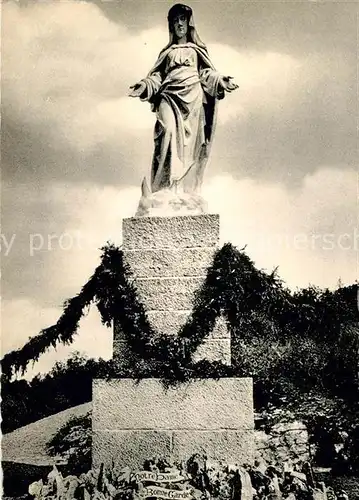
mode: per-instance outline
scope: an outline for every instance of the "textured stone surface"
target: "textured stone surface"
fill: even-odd
[[[151,430],[125,430],[121,431],[93,431],[93,440],[92,459],[94,467],[99,467],[101,463],[110,464],[114,460],[116,468],[127,466],[139,469],[147,458],[156,456],[179,460],[186,460],[195,453],[203,453],[210,459],[222,461],[232,464],[249,464],[253,463],[255,453],[253,435],[253,430],[209,430],[205,431],[195,430],[188,431],[184,430],[165,431]]]
[[[202,359],[207,359],[219,361],[220,360],[227,364],[231,363],[231,339],[224,318],[219,317],[216,322],[214,329],[199,347],[193,358],[196,362]],[[147,313],[150,322],[157,332],[171,336],[177,335],[181,328],[185,323],[190,314],[190,311],[150,311]],[[113,354],[114,363],[119,367],[126,367],[131,365],[131,354],[128,350],[124,335],[119,322],[115,321],[114,324]]]
[[[172,445],[172,433],[167,431],[158,431],[154,430],[148,431],[134,431],[130,430],[116,431],[98,431],[94,430],[92,437],[93,442],[92,453],[92,462],[94,467],[99,467],[101,463],[110,464],[113,460],[116,468],[122,468],[126,466],[137,468],[143,466],[144,460],[157,456],[167,457],[170,456]]]
[[[175,310],[187,310],[192,308],[193,302],[194,294],[200,287],[202,283],[202,278],[168,278],[136,279],[136,287],[139,298],[147,310],[160,310],[164,311]]]
[[[171,336],[178,334],[181,328],[186,322],[190,315],[191,311],[148,311],[147,315],[150,322],[153,327],[158,333],[162,333]],[[208,340],[219,339],[230,339],[230,334],[227,328],[224,318],[219,317],[217,320],[213,330],[208,336]],[[115,320],[114,325],[114,342],[119,339],[123,339],[123,334],[119,323]]]
[[[187,216],[128,218],[123,220],[123,246],[124,250],[132,250],[162,248],[167,248],[171,249],[180,248],[211,247],[215,247],[219,242],[219,216],[216,214],[205,214],[207,215]]]
[[[193,358],[194,361],[198,361],[204,359],[211,361],[221,361],[225,364],[230,365],[231,363],[231,344],[230,337],[226,339],[207,339],[199,346],[194,355]]]
[[[124,251],[124,261],[129,267],[135,278],[166,277],[173,277],[175,272],[175,276],[196,276],[205,277],[207,273],[207,269],[211,266],[215,249],[212,247],[199,247],[201,248],[158,249],[136,250],[130,250]]]
[[[180,329],[186,322],[190,316],[191,312],[189,309],[185,311],[148,311],[147,315],[152,325],[158,332],[170,335],[174,335],[178,333]],[[223,317],[219,317],[216,322],[215,327],[207,339],[219,339],[230,338],[230,335]]]
[[[249,464],[253,463],[255,453],[254,444],[254,432],[251,430],[221,430],[215,431],[183,430],[173,431],[173,447],[172,454],[173,458],[181,460],[189,457],[195,453],[206,454],[210,459],[224,461],[230,464]]]
[[[131,379],[93,380],[93,465],[98,466],[101,462],[108,463],[113,459],[118,466],[141,467],[145,459],[156,455],[176,459],[187,459],[194,453],[205,453],[208,457],[234,464],[252,463],[254,456],[254,430],[252,390],[252,379],[227,378],[218,380],[197,380],[166,391],[158,379],[146,379],[137,384]]]
[[[253,409],[252,380],[248,378],[223,378],[219,380],[198,380],[166,390],[158,379],[145,379],[137,383],[130,379],[111,379],[110,381],[95,379],[93,383],[93,430],[109,430],[191,429],[206,430],[217,429],[253,429]]]
[[[123,220],[123,248],[124,260],[128,267],[137,290],[138,299],[145,307],[149,320],[156,332],[175,336],[187,320],[193,307],[195,294],[200,290],[219,243],[219,215],[194,215],[163,217],[137,217]],[[205,342],[196,354],[195,360],[206,359],[231,363],[230,342],[227,340],[222,342]],[[114,360],[117,365],[128,364],[128,353],[120,341],[124,336],[118,322],[114,324]],[[207,340],[230,338],[224,321],[219,320]]]

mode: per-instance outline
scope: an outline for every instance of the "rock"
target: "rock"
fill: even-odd
[[[77,477],[72,475],[68,476],[64,479],[64,488],[65,492],[64,496],[65,500],[71,500],[75,498],[75,493],[79,485],[79,481]]]
[[[44,487],[42,479],[29,485],[28,491],[30,495],[34,497],[35,499],[39,499],[43,498],[43,489]]]
[[[58,499],[62,499],[64,492],[64,483],[62,475],[58,470],[56,466],[54,464],[53,470],[49,473],[47,477],[48,481],[48,484],[52,491]]]
[[[306,463],[309,459],[309,453],[308,432],[305,425],[299,421],[279,423],[272,427],[269,433],[259,430],[255,431],[255,436],[258,458],[263,460],[268,463],[277,464],[289,463],[293,465]]]
[[[251,479],[249,474],[243,467],[239,467],[239,469],[238,470],[241,482],[241,500],[253,500],[253,489]]]

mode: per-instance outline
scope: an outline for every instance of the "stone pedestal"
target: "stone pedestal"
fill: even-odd
[[[252,463],[254,456],[254,431],[252,379],[227,378],[195,380],[166,390],[158,379],[144,379],[138,383],[131,379],[121,378],[108,380],[93,380],[93,466],[115,462],[117,467],[129,466],[133,468],[141,468],[145,459],[162,456],[186,461],[195,453],[205,454],[209,458],[232,464]],[[123,223],[123,245],[124,259],[129,268],[137,289],[138,297],[145,307],[149,319],[156,331],[175,336],[191,314],[194,294],[201,287],[219,243],[219,215],[187,215],[167,217],[140,217],[125,219]],[[195,360],[206,358],[231,364],[230,337],[224,320],[219,318],[214,330],[195,353]],[[123,368],[131,363],[131,353],[127,352],[122,331],[119,324],[114,324],[114,362]]]
[[[166,390],[158,379],[145,379],[137,383],[131,379],[93,380],[93,464],[96,468],[102,463],[111,464],[112,459],[118,468],[126,466],[140,468],[145,460],[154,457],[165,457],[177,460],[186,460],[196,453],[205,454],[210,459],[222,461],[229,464],[238,464],[252,463],[254,459],[254,448],[252,378],[223,378],[219,380],[196,380]]]
[[[219,215],[204,214],[204,215],[161,217],[136,217],[123,220],[123,245],[124,259],[130,270],[135,281],[139,299],[145,306],[149,320],[156,331],[175,336],[191,314],[194,293],[199,289],[203,282],[208,268],[212,263],[213,257],[219,243]],[[218,318],[217,324],[211,334],[198,349],[194,356],[195,361],[205,358],[211,361],[221,361],[227,364],[231,364],[230,336],[223,318]],[[113,357],[116,364],[123,365],[128,358],[120,326],[114,323],[114,346]]]

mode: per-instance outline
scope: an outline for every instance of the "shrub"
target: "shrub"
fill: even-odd
[[[67,462],[67,469],[73,473],[78,474],[85,472],[91,467],[91,448],[92,444],[91,421],[91,411],[84,416],[75,417],[68,421],[53,437],[47,446],[50,455]]]

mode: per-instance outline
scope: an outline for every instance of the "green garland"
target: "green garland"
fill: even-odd
[[[234,249],[231,245],[226,245],[216,253],[212,266],[208,271],[207,278],[195,297],[193,313],[176,337],[156,333],[149,323],[143,305],[139,302],[134,284],[128,279],[129,271],[124,264],[122,251],[113,245],[108,245],[102,249],[101,263],[79,294],[65,303],[63,313],[56,324],[42,331],[20,349],[5,355],[2,361],[2,372],[5,377],[11,377],[14,371],[24,373],[29,362],[38,360],[42,353],[59,343],[70,344],[77,331],[79,322],[85,310],[91,303],[95,302],[100,313],[103,324],[109,327],[115,319],[119,322],[130,351],[135,355],[131,369],[131,374],[138,377],[145,376],[157,376],[174,382],[200,376],[211,376],[216,377],[232,374],[231,368],[221,363],[211,363],[207,361],[192,363],[191,358],[198,347],[213,329],[217,317],[223,312],[229,324],[247,308],[259,307],[263,302],[262,292],[266,288],[272,288],[276,280],[274,275],[268,276],[257,271],[248,257]]]
[[[96,269],[92,276],[77,296],[65,302],[63,312],[56,324],[43,330],[20,349],[10,352],[3,357],[1,364],[3,377],[10,378],[15,373],[24,374],[30,361],[37,361],[44,352],[58,344],[70,344],[77,332],[79,322],[88,306],[95,302],[100,313],[103,324],[110,327],[114,319],[118,317],[118,311],[122,311],[120,318],[122,326],[129,332],[128,343],[141,355],[145,358],[147,357],[146,348],[154,334],[148,321],[143,306],[137,301],[135,287],[126,279],[122,252],[113,245],[109,244],[102,249],[101,263]]]
[[[138,299],[136,288],[123,259],[122,251],[110,243],[102,249],[101,263],[79,294],[65,303],[63,313],[56,324],[42,331],[19,350],[6,354],[1,362],[3,375],[6,379],[18,372],[24,373],[29,362],[38,360],[42,353],[59,343],[70,344],[77,331],[79,322],[85,310],[91,303],[95,303],[100,313],[103,324],[110,327],[115,320],[119,323],[129,350],[133,355],[130,373],[122,372],[117,374],[136,377],[155,376],[172,383],[198,377],[214,377],[229,376],[233,374],[232,368],[221,363],[204,361],[193,363],[191,358],[199,346],[213,329],[217,318],[223,314],[231,334],[238,338],[247,334],[240,329],[250,315],[255,314],[259,317],[265,315],[281,331],[291,331],[296,324],[306,333],[318,308],[306,304],[306,293],[291,295],[274,273],[269,275],[256,269],[249,257],[228,243],[217,251],[202,287],[195,294],[193,312],[176,337],[156,332],[149,323],[144,307]],[[342,320],[343,314],[348,314],[344,305],[342,310],[335,309],[337,325]],[[333,317],[333,307],[323,307],[323,317]],[[328,300],[328,293],[316,294],[326,304]],[[353,307],[350,319],[357,321],[357,310]],[[356,291],[356,285],[352,290],[339,293],[351,294]],[[307,307],[304,317],[300,312]]]
[[[11,378],[13,372],[24,374],[30,361],[36,362],[41,355],[51,347],[55,347],[60,343],[67,345],[71,344],[74,336],[77,332],[79,322],[84,313],[84,310],[91,304],[96,293],[96,289],[98,276],[102,271],[103,265],[101,264],[95,271],[93,275],[82,289],[79,295],[65,302],[63,312],[56,324],[40,331],[40,333],[32,338],[21,348],[5,355],[1,362],[2,376],[6,378]]]

